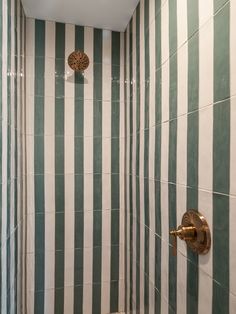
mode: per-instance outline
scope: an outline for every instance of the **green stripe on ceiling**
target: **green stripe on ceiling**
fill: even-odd
[[[102,30],[94,29],[94,64],[93,109],[93,131],[94,135],[93,144],[93,173],[93,213],[93,281],[92,314],[101,314],[101,281],[102,259],[102,100],[102,70],[103,38],[103,34]]]
[[[44,82],[45,60],[45,21],[36,20],[35,23],[35,85],[34,108],[34,169],[35,177],[34,181],[35,191],[35,283],[34,312],[35,314],[44,313],[44,296],[37,293],[40,291],[44,291],[44,281],[45,265],[44,261],[45,249],[45,213],[44,215],[45,207],[44,182]]]
[[[187,4],[187,18],[188,38],[190,38],[188,45],[188,110],[189,114],[187,119],[187,187],[187,209],[194,209],[198,210],[198,152],[199,130],[199,115],[198,111],[191,113],[193,111],[199,109],[199,35],[197,32],[199,25],[198,1],[190,0]],[[192,313],[198,313],[198,266],[198,256],[188,249],[187,253],[188,257],[191,262],[187,263],[187,312]]]
[[[130,245],[129,243],[130,249],[130,266],[129,264],[130,270],[130,292],[129,309],[132,313],[133,309],[133,218],[134,220],[133,213],[133,186],[132,178],[133,156],[133,102],[133,17],[130,21],[129,26],[129,47],[130,51],[129,56],[129,78],[130,76],[129,85],[130,90],[129,107],[129,112],[130,118],[129,125],[130,129],[129,131],[130,135],[129,139],[130,143],[129,150],[130,148],[129,155],[129,198],[130,220]]]
[[[74,314],[83,314],[83,271],[84,261],[83,263],[84,252],[83,248],[84,242],[84,171],[84,98],[84,77],[79,73],[75,73],[75,83],[74,87],[75,97],[75,121],[74,119],[75,128],[74,132],[75,138],[74,144],[75,148],[74,157],[75,163],[74,167],[75,171],[75,191],[74,195],[75,207],[75,220],[74,224],[75,232],[74,244],[75,248],[74,263]],[[84,51],[84,27],[79,26],[75,26],[75,49]]]
[[[119,137],[120,129],[119,125],[120,121],[120,81],[120,33],[116,32],[112,32],[112,99],[111,126],[112,130],[111,155],[111,210],[111,243],[114,243],[114,237],[119,239],[119,215],[117,215],[120,204],[119,197],[120,191],[119,168],[119,148]],[[111,245],[111,265],[110,274],[111,278],[110,289],[110,312],[119,312],[119,286],[118,282],[119,278],[119,245]],[[112,229],[117,224],[116,233],[115,235]]]
[[[177,65],[177,2],[177,0],[169,1],[169,53],[170,57],[169,64],[169,133],[169,144],[168,173],[168,200],[169,226],[169,230],[175,229],[177,225],[176,212],[176,183],[177,142],[177,86],[178,84]],[[177,303],[177,260],[176,256],[173,256],[172,249],[169,245],[169,313],[176,311]],[[172,243],[171,235],[169,237],[169,242]]]
[[[64,175],[64,75],[65,53],[65,25],[61,23],[56,23],[55,53],[55,69],[56,73],[55,82],[55,208],[56,212],[55,217],[55,286],[54,314],[64,314],[64,264],[65,252],[64,254],[65,246],[64,240],[65,228],[65,211],[64,204],[65,206]]]
[[[149,0],[146,0],[144,6],[144,37],[145,59],[144,65],[145,67],[144,71],[145,75],[145,92],[144,90],[145,98],[145,118],[144,116],[145,121],[144,140],[144,220],[145,226],[144,237],[145,255],[144,253],[145,258],[144,263],[144,312],[145,314],[149,312],[149,240],[150,236],[149,231],[149,227],[150,223],[149,219],[149,106],[150,96],[149,98],[150,88],[149,84],[150,76],[150,64],[149,29]]]
[[[136,10],[136,48],[135,46],[136,52],[136,314],[140,313],[140,3],[139,3]]]
[[[230,58],[230,5],[228,2],[214,17],[214,102],[222,101],[214,105],[213,110],[213,202],[213,280],[213,291],[212,312],[221,314],[225,314],[229,313],[229,299],[230,279],[229,260],[230,256],[229,247],[229,205],[230,179],[230,100],[226,98],[230,97],[230,66],[229,62]],[[223,1],[214,0],[214,11],[216,12],[220,5]]]

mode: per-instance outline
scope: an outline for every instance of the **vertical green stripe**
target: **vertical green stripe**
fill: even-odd
[[[199,105],[199,34],[197,32],[199,23],[198,10],[198,2],[194,0],[190,0],[187,4],[188,32],[188,38],[190,38],[188,46],[188,112],[189,112],[187,124],[187,187],[187,209],[194,209],[198,210],[198,149],[199,127],[199,111],[191,112],[198,109]],[[198,313],[198,256],[188,249],[188,258],[191,262],[188,261],[187,266],[187,312],[192,313]]]
[[[149,236],[150,238],[149,231],[149,224],[150,226],[149,217],[149,98],[149,94],[150,88],[149,84],[150,76],[150,62],[149,39],[149,0],[146,0],[144,8],[144,28],[145,62],[145,70],[144,68],[145,76],[145,119],[144,142],[144,209],[145,233],[144,231],[145,237],[145,250],[144,257],[145,255],[144,268],[144,312],[145,314],[149,312]]]
[[[17,23],[17,0],[14,1],[15,6],[14,13],[14,22],[15,26],[14,33],[15,37],[14,46],[14,53],[15,67],[14,71],[16,74],[14,77],[14,114],[15,118],[14,119],[15,132],[14,136],[15,136],[14,159],[15,170],[14,177],[14,227],[15,231],[14,238],[14,268],[15,272],[14,293],[14,312],[17,313],[17,296],[18,274],[18,236],[19,228],[17,227],[18,213],[18,201],[19,203],[18,196],[18,159],[18,145],[17,129],[21,128],[21,126],[17,124],[18,110],[17,112],[18,106],[18,100],[17,96],[18,87],[17,83],[18,67],[18,57],[19,55],[17,43],[18,36]]]
[[[227,0],[214,0],[214,13],[216,13],[219,9],[223,7],[223,5],[227,3],[229,1]]]
[[[56,212],[55,217],[55,286],[54,314],[64,314],[64,259],[65,251],[64,253],[65,246],[64,242],[65,226],[65,211],[64,207],[65,203],[64,182],[64,75],[65,53],[65,25],[61,23],[56,23],[55,60],[55,69],[56,73],[55,84],[55,208]]]
[[[213,312],[223,314],[229,313],[229,274],[229,210],[230,172],[230,100],[226,98],[230,97],[230,66],[229,62],[230,58],[230,6],[228,2],[214,17],[214,102],[219,102],[213,108],[213,199],[213,244],[214,242],[213,251]],[[223,5],[224,1],[214,0],[214,11],[216,12],[219,8],[220,4]],[[224,193],[224,195],[218,194],[219,193]]]
[[[45,240],[45,206],[44,183],[44,82],[45,60],[45,22],[37,20],[35,22],[35,86],[34,109],[34,152],[35,192],[35,284],[34,313],[44,313],[44,294],[42,293],[44,290],[44,278],[45,266],[44,262]]]
[[[169,134],[169,149],[168,172],[168,190],[169,222],[169,231],[175,228],[177,224],[176,217],[176,171],[177,149],[177,83],[178,85],[177,78],[177,2],[178,1],[174,0],[169,2],[169,53],[170,57],[169,66]],[[177,279],[177,260],[176,256],[173,256],[171,247],[169,247],[169,313],[176,311],[177,299],[176,301]],[[170,237],[169,239],[170,243],[171,241]]]
[[[130,97],[129,101],[130,115],[130,119],[129,124],[130,128],[129,132],[130,138],[129,167],[129,197],[130,219],[130,254],[130,297],[129,308],[132,313],[133,307],[133,217],[133,191],[132,176],[133,154],[132,156],[133,148],[133,26],[133,18],[131,18],[129,25],[129,47],[130,51],[129,56],[129,73],[130,79],[129,83],[130,89]]]
[[[155,313],[159,314],[161,311],[161,236],[162,232],[161,225],[161,182],[160,184],[161,176],[161,135],[162,129],[161,125],[162,117],[162,83],[161,85],[162,77],[161,62],[162,58],[161,53],[161,18],[162,18],[160,9],[161,5],[159,0],[156,0],[155,3],[155,43],[155,58],[156,62],[155,85],[156,85],[155,92],[155,98],[156,102],[155,111],[155,119],[156,123],[155,134],[155,234],[155,283]]]
[[[84,138],[83,140],[84,132],[84,81],[83,76],[78,73],[75,73],[75,121],[74,119],[75,127],[75,194],[75,239],[74,274],[74,314],[83,314],[83,261],[84,225],[84,197],[83,193],[84,187]],[[84,44],[84,27],[75,26],[75,49],[81,49],[83,52]]]
[[[140,3],[139,3],[136,10],[136,48],[135,46],[136,52],[136,313],[139,314],[140,312]]]
[[[2,50],[1,48],[0,55],[0,103],[0,247],[2,248],[2,200]],[[1,248],[0,263],[0,311],[1,313],[2,303],[2,250]],[[1,2],[0,9],[0,47],[2,47],[2,31],[3,27],[2,20],[2,4]]]
[[[7,303],[7,312],[10,312],[10,273],[11,260],[10,251],[10,225],[11,223],[10,218],[11,196],[11,139],[12,141],[11,126],[12,115],[11,108],[11,76],[7,75],[7,117],[8,121],[7,132],[7,214],[6,212],[7,218],[7,241],[6,245],[7,255],[7,276],[6,274],[7,281],[6,285]],[[7,0],[7,73],[11,73],[11,54],[12,50],[11,43],[11,1]]]
[[[215,15],[214,20],[214,35],[215,33],[214,40],[214,102],[217,102],[226,99],[230,96],[230,65],[229,61],[230,55],[230,41],[229,43],[230,37],[229,21],[230,19],[230,7],[228,3],[224,8]],[[226,189],[228,190],[228,186]]]
[[[101,314],[101,280],[102,258],[102,100],[102,55],[103,35],[102,30],[94,29],[94,83],[93,108],[94,112],[93,125],[94,136],[93,143],[93,153],[94,157],[93,162],[93,209],[94,211],[93,216],[93,289],[92,312],[94,314]]]
[[[120,33],[116,32],[112,32],[112,104],[111,123],[112,131],[111,154],[111,210],[111,268],[110,272],[111,276],[110,293],[110,312],[118,312],[119,288],[119,245],[120,244],[116,245],[116,239],[119,239],[119,208],[120,204],[119,197],[120,191],[119,168],[119,142],[120,126],[119,128],[120,120],[120,81]]]
[[[127,308],[128,284],[128,279],[127,281],[128,275],[127,277],[128,271],[128,248],[127,243],[128,245],[127,234],[128,222],[127,201],[127,192],[126,194],[127,188],[127,147],[128,143],[127,138],[128,134],[127,133],[127,92],[128,84],[125,84],[124,89],[125,110],[125,118],[124,116],[125,121],[124,125],[125,129],[125,141],[124,162],[125,162],[124,169],[125,167],[124,172],[125,173],[124,178],[124,192],[125,190],[124,197],[124,202],[125,210],[124,208],[125,215],[124,228],[125,236],[124,234],[125,242],[125,292],[124,303],[125,303],[124,307],[126,313],[129,309]],[[125,63],[124,70],[124,76],[126,82],[127,80],[127,67],[126,65],[128,61],[127,58],[127,40],[126,42],[127,36],[127,28],[124,34],[124,59]]]

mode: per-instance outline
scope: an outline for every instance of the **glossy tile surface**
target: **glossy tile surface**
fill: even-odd
[[[126,124],[127,174],[126,178],[127,194],[126,210],[127,234],[126,285],[127,289],[126,306],[127,312],[142,313],[230,313],[236,312],[235,301],[235,278],[233,266],[235,264],[234,231],[236,222],[234,213],[235,183],[235,58],[234,48],[236,43],[234,34],[235,14],[235,1],[225,1],[211,0],[205,2],[180,0],[176,1],[141,0],[126,30]],[[189,251],[184,243],[178,240],[177,258],[172,256],[172,245],[169,230],[179,225],[185,211],[192,208],[197,209],[207,218],[212,234],[212,248],[207,256],[198,256]],[[153,298],[153,285],[155,290]]]

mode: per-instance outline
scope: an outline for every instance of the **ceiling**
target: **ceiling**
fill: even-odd
[[[117,31],[124,31],[139,1],[140,0],[39,0],[22,0],[26,15],[26,16],[46,20],[75,24],[85,26],[89,26]]]

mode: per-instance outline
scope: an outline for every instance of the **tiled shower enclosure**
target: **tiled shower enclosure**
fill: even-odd
[[[36,19],[25,16],[20,0],[0,0],[0,7],[0,164],[0,248],[0,314],[106,314],[110,313],[163,314],[236,314],[236,166],[236,0],[140,0],[124,33]],[[181,223],[182,215],[189,209],[199,210],[206,218],[211,229],[212,245],[210,253],[202,257],[192,253],[183,241],[178,240],[177,257],[172,254],[172,240],[168,233]],[[68,55],[76,49],[84,51],[90,59],[90,65],[84,73],[74,73],[67,64]]]

